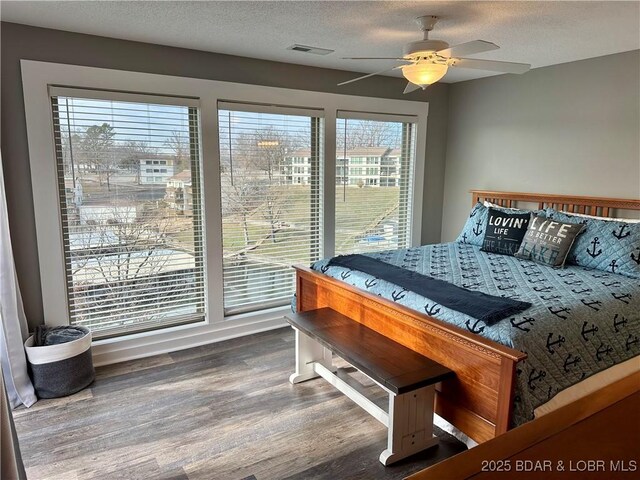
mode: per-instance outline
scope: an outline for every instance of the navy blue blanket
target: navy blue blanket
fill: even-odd
[[[531,307],[531,303],[490,295],[477,291],[471,291],[448,282],[440,280],[363,255],[355,254],[333,257],[328,264],[339,266],[362,272],[392,283],[410,291],[428,298],[446,307],[482,321],[489,325],[509,316],[515,315]]]

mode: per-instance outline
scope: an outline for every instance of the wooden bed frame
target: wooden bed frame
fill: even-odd
[[[509,430],[516,365],[527,356],[523,353],[391,301],[371,294],[304,266],[296,266],[297,312],[329,307],[407,347],[416,351],[453,370],[457,374],[454,379],[443,381],[436,390],[435,412],[476,441],[484,442]],[[572,212],[615,217],[618,210],[640,210],[640,200],[472,190],[472,203],[487,201],[507,207],[513,207],[521,203],[536,204],[538,208],[552,207]]]

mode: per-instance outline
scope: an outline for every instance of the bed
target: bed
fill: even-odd
[[[410,292],[400,292],[363,274],[341,271],[335,266],[328,268],[320,262],[313,267],[297,267],[296,307],[299,312],[327,306],[448,367],[456,373],[456,378],[442,382],[437,391],[435,409],[436,413],[476,442],[486,441],[531,418],[535,408],[561,397],[564,390],[582,380],[584,366],[591,364],[589,375],[600,370],[601,379],[612,366],[634,358],[640,351],[637,340],[640,285],[637,279],[587,270],[575,266],[557,270],[502,255],[487,254],[472,246],[459,244],[440,244],[401,251],[381,253],[384,261],[400,264],[404,262],[417,268],[424,265],[424,273],[471,288],[487,288],[486,293],[507,295],[531,302],[534,306],[521,314],[490,327],[417,297]],[[553,208],[584,214],[612,216],[623,210],[640,210],[640,200],[632,200],[484,191],[472,191],[472,204],[485,200],[506,207]],[[588,343],[589,353],[578,349],[578,343]],[[604,297],[611,298],[616,312],[608,308]],[[582,293],[590,287],[589,296]],[[588,340],[578,342],[578,336]],[[599,327],[598,340],[594,335]]]

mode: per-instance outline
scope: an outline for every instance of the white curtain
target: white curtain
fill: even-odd
[[[2,380],[2,376],[0,375],[0,449],[1,460],[0,465],[0,477],[3,480],[26,480],[26,474],[20,452],[18,440],[12,415],[8,405],[4,382]]]
[[[0,155],[0,326],[0,358],[6,391],[10,404],[14,408],[22,404],[28,407],[34,404],[37,400],[33,386],[27,372],[27,363],[23,343],[28,335],[28,327],[18,286],[9,231],[6,196],[1,157]]]

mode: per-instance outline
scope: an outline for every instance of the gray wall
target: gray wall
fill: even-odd
[[[430,110],[428,126],[422,241],[426,243],[438,242],[440,237],[444,175],[448,94],[448,84],[438,84],[423,92],[401,95],[406,83],[398,78],[376,77],[354,84],[337,88],[336,83],[350,77],[344,72],[212,53],[59,31],[2,22],[1,27],[1,145],[11,231],[18,276],[28,319],[33,327],[43,320],[31,183],[19,60],[25,59],[227,81],[297,89],[388,98],[428,101]]]
[[[628,198],[640,198],[640,50],[537,69],[521,76],[507,75],[458,83],[450,86],[442,231],[442,241],[450,241],[457,236],[469,212],[471,199],[468,192],[471,188],[510,191],[586,195]]]

